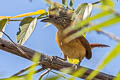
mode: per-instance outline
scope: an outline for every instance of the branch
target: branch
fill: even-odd
[[[97,33],[105,35],[112,39],[117,40],[115,41],[120,41],[120,38],[117,36],[116,36],[113,34],[112,33],[101,30],[97,30]]]
[[[42,77],[51,71],[51,69],[49,67],[46,71],[41,74],[39,80],[42,80]]]
[[[25,72],[35,65],[36,64],[32,64],[32,65],[26,68],[21,70],[10,77],[20,76],[19,75]],[[37,73],[46,69],[42,68],[41,68],[35,71],[35,73]],[[26,75],[25,73],[24,75],[20,75],[22,76]]]
[[[27,57],[28,57],[24,51],[17,45],[16,45],[12,39],[3,31],[1,30],[2,33],[10,40],[13,44],[21,53]]]
[[[27,55],[30,57],[27,57],[21,53],[20,52],[11,42],[4,39],[0,38],[0,49],[5,51],[9,52],[18,56],[20,56],[26,59],[31,60],[32,60],[33,56],[36,54],[40,55],[40,64],[38,65],[43,65],[41,66],[47,69],[49,68],[59,71],[64,68],[66,68],[74,66],[74,65],[67,62],[60,60],[62,59],[57,58],[55,59],[51,56],[46,55],[37,51],[31,49],[18,44],[15,45],[21,46],[20,47],[26,54]],[[109,80],[113,80],[114,76],[100,72],[97,76],[96,75],[94,79]],[[81,78],[85,79],[93,70],[91,69],[80,66],[79,68],[78,66],[78,69],[81,68],[89,69],[85,72],[86,73],[79,78]],[[68,74],[71,74],[75,71],[77,70],[74,70],[70,73]]]
[[[106,36],[116,41],[120,41],[120,37],[117,36],[112,33],[104,31],[100,29],[95,31],[99,34],[107,35]],[[90,26],[94,26],[94,24],[90,23],[89,24]]]
[[[100,1],[96,1],[98,2],[91,3],[94,5],[102,2]]]

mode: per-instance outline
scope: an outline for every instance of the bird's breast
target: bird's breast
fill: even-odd
[[[70,58],[72,58],[83,59],[86,53],[86,51],[84,47],[81,43],[79,39],[75,39],[69,42],[70,43],[65,43],[63,42],[64,38],[64,36],[63,36],[58,32],[57,31],[56,38],[57,43],[61,50],[63,54]]]

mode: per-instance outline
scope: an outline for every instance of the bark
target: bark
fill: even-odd
[[[45,68],[51,68],[51,69],[59,71],[64,68],[73,67],[74,65],[69,63],[62,60],[61,59],[46,55],[37,51],[31,49],[21,45],[17,44],[16,45],[20,47],[25,53],[25,55],[24,55],[15,47],[13,43],[4,39],[0,38],[0,49],[5,51],[9,52],[18,56],[20,56],[26,59],[31,60],[35,54],[41,55],[40,56],[40,64],[38,64]],[[114,76],[100,72],[99,73],[97,76],[95,76],[93,80],[113,80]],[[85,67],[79,66],[78,70],[80,68],[84,68],[88,70],[81,76],[79,77],[84,79],[94,70]],[[67,73],[71,75],[74,71],[75,71],[77,70],[72,70],[72,71],[71,73]],[[30,57],[28,57],[24,56],[26,55]]]

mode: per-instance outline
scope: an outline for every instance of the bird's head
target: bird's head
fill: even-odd
[[[56,26],[57,29],[64,29],[70,25],[72,21],[72,19],[71,19],[73,14],[73,10],[64,8],[63,6],[57,6],[53,5],[55,6],[51,8],[49,8],[49,13],[48,17],[45,18],[40,21],[44,22],[48,22],[51,23]]]

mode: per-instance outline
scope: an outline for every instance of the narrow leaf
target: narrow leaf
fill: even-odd
[[[30,36],[34,30],[37,22],[37,18],[27,17],[23,19],[20,24],[19,32],[17,34],[17,42],[22,45],[25,43],[25,42]]]
[[[108,11],[103,11],[105,12],[101,12],[93,16],[86,19],[82,21],[79,21],[73,28],[72,26],[67,28],[68,29],[65,29],[63,33],[66,34],[72,31],[73,30],[74,30],[78,29],[87,24],[91,21],[94,20],[101,18],[108,15],[112,14],[112,12]]]
[[[120,17],[116,16],[118,17],[115,17],[106,21],[103,22],[94,26],[88,27],[90,28],[87,27],[71,35],[64,39],[65,42],[67,43],[72,40],[78,37],[87,32],[90,32],[91,31],[100,29],[104,27],[107,27],[113,24],[118,23],[120,22]]]
[[[25,75],[24,77],[19,77],[15,76],[15,77],[6,78],[4,79],[0,79],[1,80],[26,80],[26,79]]]
[[[0,16],[0,19],[4,19],[13,18],[18,18],[22,17],[29,16],[37,15],[45,13],[45,11],[46,10],[43,9],[33,12],[26,13],[14,16]]]
[[[33,12],[21,14],[13,17],[11,18],[16,18],[28,16],[39,15],[45,13],[45,10],[42,9],[34,12]]]
[[[85,11],[83,16],[83,20],[89,17],[91,14],[93,7],[93,5],[89,3],[88,4],[85,9]]]
[[[79,77],[83,75],[87,70],[86,68],[81,68],[79,69],[73,73],[72,74],[72,78],[67,79],[69,80],[74,80],[75,77]]]
[[[52,77],[44,79],[47,80],[57,80],[62,77],[58,76],[54,76]]]
[[[112,0],[101,0],[102,4],[103,5],[108,6],[113,8],[114,6],[114,4]]]
[[[3,31],[5,30],[5,27],[8,20],[7,19],[4,19],[0,20],[0,31]],[[3,33],[1,32],[0,33],[0,39],[2,37]]]
[[[69,0],[62,0],[62,4],[66,6],[67,6],[67,1]]]
[[[47,16],[48,14],[48,12],[46,12],[37,17],[37,19],[40,19],[44,17],[42,16]]]
[[[84,19],[85,19],[90,16],[91,13],[93,8],[93,4],[89,3],[85,3],[81,4],[76,8],[75,13],[80,16],[81,16],[82,21]]]
[[[36,65],[34,65],[31,67],[30,68],[28,73],[26,77],[27,79],[28,80],[33,80],[33,77],[35,73],[35,69],[39,62],[41,55],[38,54],[40,53],[36,53],[32,59],[32,62]]]
[[[78,77],[82,76],[88,69],[84,68],[80,68],[80,69],[73,73],[72,75]]]
[[[77,9],[76,8],[75,12],[72,17],[72,20],[74,20],[74,24],[67,28],[71,28],[71,27],[74,28],[77,26],[75,25],[82,22],[80,21],[84,21],[83,20],[88,18],[91,14],[93,7],[93,5],[89,3],[90,4],[86,3],[82,3],[84,4],[79,5]],[[65,32],[67,32],[66,30]],[[71,30],[72,30],[73,29],[71,29]]]
[[[96,71],[94,71],[86,78],[92,80],[99,72],[101,69],[102,69],[113,59],[120,53],[120,48],[119,50],[120,46],[120,43],[118,43],[114,49],[110,52],[102,62],[97,68]]]
[[[74,0],[70,0],[70,7],[73,8]]]
[[[87,5],[87,3],[82,3],[84,4],[80,4],[75,10],[75,13],[78,14],[79,13],[81,9]]]
[[[50,5],[53,3],[51,0],[45,0],[46,3]]]
[[[119,80],[120,78],[120,73],[119,71],[114,79],[115,80]]]

